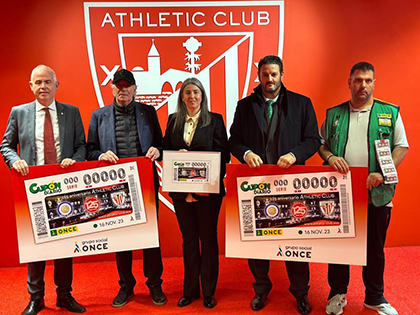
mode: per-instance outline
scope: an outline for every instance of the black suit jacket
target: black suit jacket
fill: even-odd
[[[203,128],[201,117],[199,119],[191,144],[188,148],[188,146],[183,139],[184,129],[173,131],[173,126],[175,121],[173,113],[169,116],[163,143],[163,150],[179,150],[184,149],[190,151],[212,151],[221,153],[220,184],[220,194],[225,195],[225,190],[223,180],[226,173],[226,163],[229,163],[230,159],[226,129],[224,123],[223,118],[220,114],[214,113],[210,113],[211,117],[211,123]],[[170,197],[176,199],[185,199],[188,193],[169,193]]]
[[[304,165],[305,161],[318,151],[320,144],[320,140],[317,121],[314,109],[310,99],[302,95],[289,91],[283,86],[284,94],[279,122],[279,133],[277,150],[279,157],[290,152],[294,154],[297,160],[295,164]],[[254,93],[238,102],[233,122],[230,129],[229,147],[231,152],[241,163],[245,163],[243,156],[246,151],[250,150],[261,157],[265,157],[265,150],[266,146],[263,128],[264,126],[264,101],[260,84],[254,89]]]

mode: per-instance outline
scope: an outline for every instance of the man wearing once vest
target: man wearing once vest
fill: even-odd
[[[320,147],[319,153],[325,162],[336,169],[339,173],[346,174],[349,170],[349,166],[368,166],[369,174],[366,180],[366,187],[369,191],[367,241],[367,265],[363,267],[363,279],[366,290],[364,304],[368,308],[377,312],[382,315],[398,315],[397,311],[388,303],[384,296],[384,267],[385,263],[384,248],[387,230],[390,220],[392,204],[396,181],[396,168],[401,164],[408,151],[408,144],[403,123],[397,106],[373,98],[373,92],[375,85],[374,66],[364,61],[353,65],[348,82],[351,93],[351,100],[327,110],[326,118],[321,128],[321,136],[324,144]],[[328,281],[331,288],[325,313],[338,315],[343,313],[343,309],[347,304],[346,294],[350,276],[350,270],[348,265],[341,265],[329,264]],[[392,179],[388,174],[388,170],[395,175]],[[386,169],[379,165],[387,164]]]
[[[91,118],[88,135],[88,146],[87,160],[102,160],[115,164],[119,158],[146,156],[153,161],[160,158],[160,151],[162,144],[162,134],[155,109],[151,106],[136,102],[135,97],[137,87],[133,74],[125,68],[116,72],[111,85],[114,98],[114,103],[94,111]],[[155,305],[164,305],[167,300],[161,288],[163,267],[160,247],[143,250],[143,257],[144,275],[148,278],[146,282]],[[134,288],[136,281],[132,272],[132,251],[116,252],[117,267],[120,278],[120,289],[112,303],[112,307],[123,307],[134,295]],[[158,202],[157,197],[158,182],[156,170],[154,168],[156,202]]]

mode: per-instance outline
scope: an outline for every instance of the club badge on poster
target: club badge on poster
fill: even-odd
[[[110,165],[102,161],[78,162],[66,169],[62,169],[59,164],[29,167],[30,173],[23,177],[13,169],[12,173],[20,263],[35,261],[110,253],[129,250],[158,247],[159,242],[157,222],[155,192],[153,174],[153,162],[144,157],[134,158],[120,159],[116,165]]]
[[[39,243],[77,236],[146,222],[146,218],[137,166],[135,162],[121,164],[39,178],[24,181],[27,195],[35,241]]]
[[[241,237],[242,241],[273,239],[283,240],[288,239],[319,238],[339,238],[354,237],[355,233],[351,184],[351,172],[345,175],[341,175],[336,172],[323,172],[321,173],[285,174],[270,176],[238,177],[237,182],[238,197],[241,231]]]
[[[263,165],[255,170],[244,164],[227,164],[225,208],[226,212],[226,257],[326,263],[366,265],[367,211],[367,190],[365,186],[368,171],[366,167],[351,167],[347,176],[341,175],[330,167],[322,166],[293,166],[284,170],[275,165]]]
[[[192,152],[178,151],[170,151],[165,150],[163,153],[163,176],[162,191],[177,192],[187,192],[210,193],[219,193],[220,185],[220,152],[206,152],[196,151]]]

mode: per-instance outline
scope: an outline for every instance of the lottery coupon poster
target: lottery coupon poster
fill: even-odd
[[[163,170],[162,191],[177,192],[190,192],[192,191],[200,193],[219,193],[220,185],[220,162],[221,156],[220,152],[211,152],[193,151],[189,152],[183,151],[175,151],[163,150]]]
[[[282,169],[275,165],[263,165],[257,170],[241,164],[232,164],[227,166],[226,224],[226,257],[316,262],[362,265],[366,264],[367,193],[365,182],[368,173],[367,168],[353,166],[348,174],[343,175],[326,166],[293,166],[288,169]]]
[[[116,165],[98,161],[76,163],[65,170],[58,165],[32,166],[28,175],[23,177],[13,170],[12,175],[18,236],[20,263],[26,262],[107,253],[119,251],[155,247],[159,246],[153,180],[153,168],[151,160],[144,158],[120,159]]]
[[[351,172],[345,176],[332,172],[322,172],[322,173],[288,174],[266,176],[244,177],[238,177],[237,181],[241,230],[241,237],[242,241],[266,239],[277,239],[330,238],[355,237],[354,228],[351,183]]]

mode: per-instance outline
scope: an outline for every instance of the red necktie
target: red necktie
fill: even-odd
[[[57,155],[55,146],[53,129],[50,112],[48,107],[42,109],[45,111],[44,132],[44,164],[53,164],[57,163]]]

